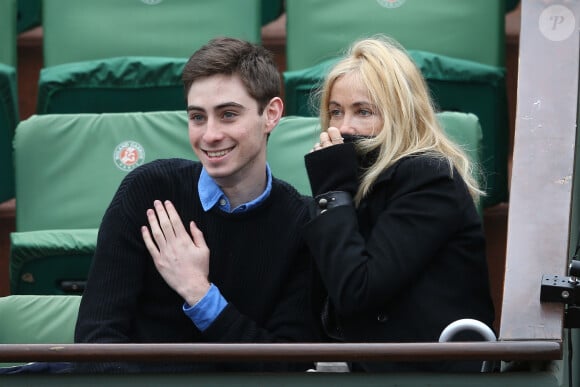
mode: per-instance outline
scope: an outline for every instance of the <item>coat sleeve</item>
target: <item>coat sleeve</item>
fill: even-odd
[[[356,151],[353,143],[347,143],[336,145],[312,152],[304,156],[307,172],[312,192],[315,197],[331,191],[344,191],[350,193],[353,197],[356,192],[358,184],[358,165]]]
[[[388,186],[374,187],[368,199],[375,202],[384,202],[366,240],[361,233],[355,208],[348,206],[336,207],[315,218],[305,227],[304,234],[330,298],[337,310],[344,316],[371,309],[387,302],[422,273],[430,261],[456,231],[470,196],[466,198],[464,184],[457,173],[452,177],[447,162],[421,157],[411,157],[399,163],[389,179],[380,183]],[[388,196],[385,201],[376,195]]]

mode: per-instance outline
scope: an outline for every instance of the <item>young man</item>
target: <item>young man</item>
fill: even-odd
[[[76,343],[203,343],[306,342],[315,339],[309,306],[310,258],[300,236],[300,230],[308,218],[306,200],[290,185],[273,177],[266,161],[266,147],[268,136],[280,120],[283,111],[279,74],[270,53],[262,47],[231,38],[219,38],[213,40],[193,54],[183,71],[189,121],[189,138],[200,163],[181,159],[158,160],[136,169],[124,179],[105,214],[100,229],[96,251],[79,312],[75,335]],[[78,363],[76,369],[81,372],[168,372],[305,369],[296,364],[264,363],[177,363],[121,363]]]

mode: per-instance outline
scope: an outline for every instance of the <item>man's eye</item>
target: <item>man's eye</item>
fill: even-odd
[[[190,120],[197,123],[202,122],[204,120],[204,116],[200,114],[190,114]]]
[[[235,112],[229,111],[227,111],[223,113],[223,118],[227,120],[233,119],[233,118],[237,117],[237,114]]]

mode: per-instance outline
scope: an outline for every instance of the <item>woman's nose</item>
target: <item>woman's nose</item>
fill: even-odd
[[[339,127],[339,130],[341,134],[353,135],[357,133],[355,129],[352,125],[352,121],[346,117],[342,121]]]

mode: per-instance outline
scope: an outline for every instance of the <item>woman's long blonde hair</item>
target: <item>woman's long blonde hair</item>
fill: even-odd
[[[363,198],[367,196],[379,175],[392,164],[409,155],[427,153],[447,161],[452,174],[454,166],[465,182],[476,204],[483,193],[474,177],[475,168],[461,148],[449,140],[436,118],[434,106],[425,81],[420,71],[404,49],[394,40],[382,34],[353,43],[344,58],[332,68],[323,83],[319,93],[321,127],[325,130],[330,126],[329,101],[332,88],[336,80],[346,74],[354,75],[355,79],[363,83],[368,90],[370,101],[377,109],[383,120],[383,127],[376,130],[372,139],[362,140],[356,143],[360,151],[365,153],[378,149],[378,158],[362,175],[355,201],[358,205]]]

